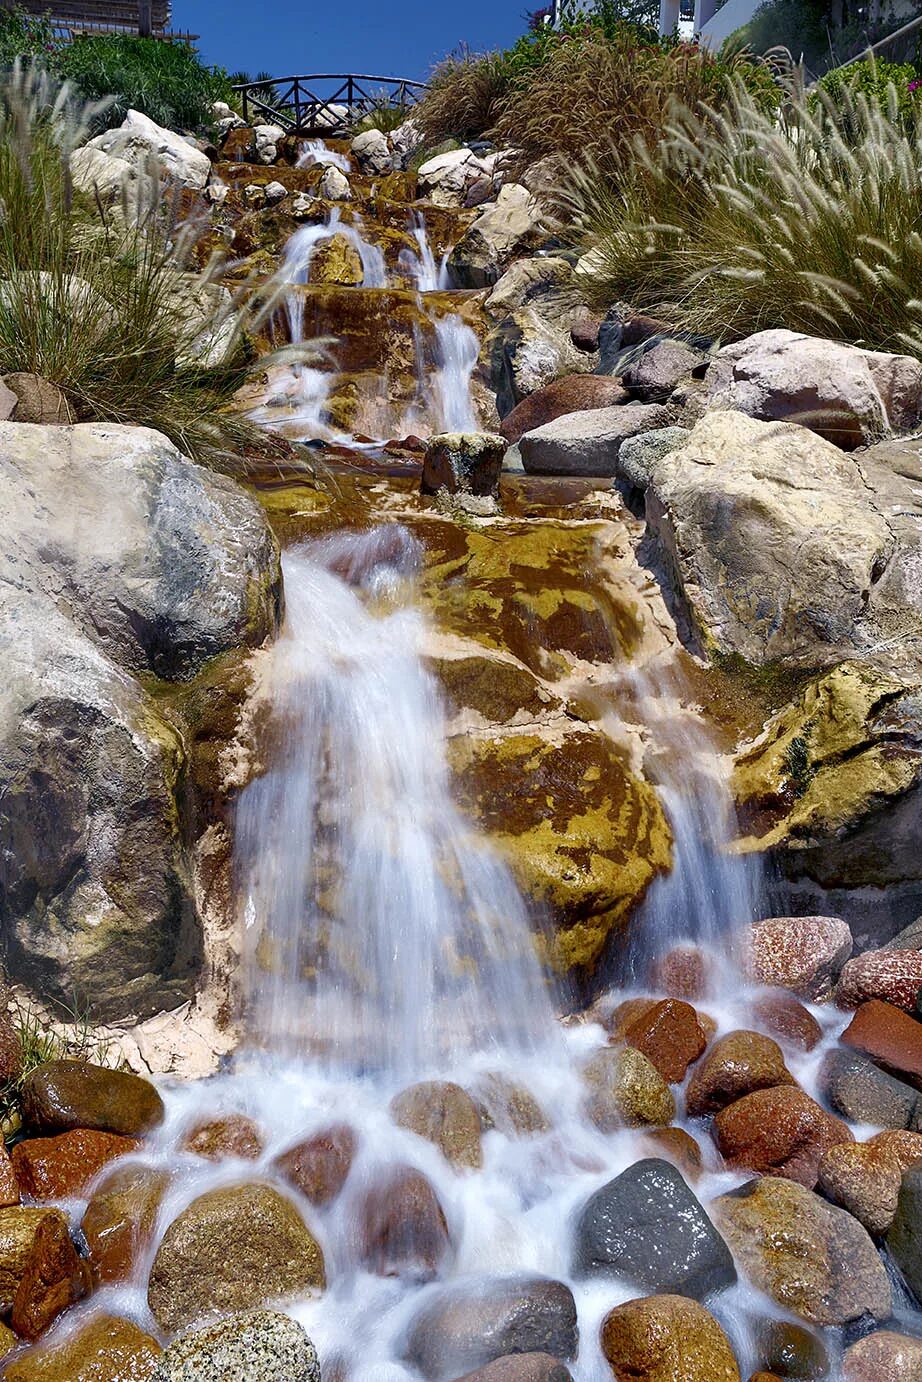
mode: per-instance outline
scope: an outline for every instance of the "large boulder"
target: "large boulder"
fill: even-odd
[[[879,352],[782,329],[764,331],[721,349],[707,376],[710,406],[731,408],[765,421],[790,420],[810,429],[846,449],[873,442],[892,432],[911,432],[922,415],[922,363],[914,357]]]
[[[393,171],[394,161],[387,135],[382,130],[370,129],[356,136],[351,142],[350,149],[362,172],[373,177]]]
[[[881,1321],[889,1318],[892,1301],[888,1274],[868,1233],[848,1212],[826,1204],[819,1196],[793,1182],[767,1176],[712,1202],[711,1215],[732,1249],[737,1263],[756,1287],[770,1295],[778,1304],[810,1323],[824,1326],[843,1325],[868,1315]]]
[[[591,409],[607,408],[627,401],[628,395],[618,379],[606,376],[580,374],[563,377],[527,396],[503,419],[499,431],[510,444],[517,442],[524,433],[529,432],[561,416]]]
[[[47,596],[114,659],[130,671],[152,673],[164,680],[186,680],[198,673],[211,657],[243,644],[258,645],[275,627],[279,614],[280,584],[277,548],[260,507],[232,481],[192,465],[163,435],[149,429],[105,423],[52,428],[2,423],[0,431],[0,579],[23,590]]]
[[[666,427],[672,419],[666,406],[656,404],[628,403],[618,406],[588,410],[561,416],[525,434],[520,438],[519,445],[526,473],[547,475],[615,476],[618,472],[618,455],[623,442],[639,434]]]
[[[274,1300],[307,1295],[325,1286],[324,1254],[293,1204],[267,1184],[252,1183],[221,1187],[199,1196],[168,1226],[152,1265],[148,1287],[148,1303],[155,1319],[163,1330],[173,1333],[214,1313],[250,1309]]]
[[[418,170],[418,185],[420,197],[440,207],[463,207],[481,204],[490,198],[493,189],[494,159],[480,157],[468,148],[459,148],[435,156],[422,163]]]
[[[577,1277],[613,1277],[646,1291],[702,1299],[736,1282],[736,1274],[729,1249],[679,1172],[666,1161],[654,1158],[641,1160],[596,1192],[581,1210],[575,1228],[573,1270]]]
[[[138,172],[155,160],[162,174],[178,185],[199,191],[204,188],[210,177],[211,163],[208,156],[177,133],[159,126],[147,116],[135,110],[129,110],[121,126],[107,131],[91,140],[85,148],[127,164]],[[92,175],[87,156],[79,149],[73,156],[81,180]]]
[[[816,1185],[822,1156],[829,1148],[855,1139],[847,1124],[824,1109],[800,1089],[786,1084],[754,1091],[723,1108],[715,1117],[714,1130],[718,1147],[728,1167],[749,1169],[764,1174],[775,1174],[795,1181],[811,1189]]]
[[[495,202],[486,206],[451,252],[448,265],[453,281],[462,288],[482,288],[496,283],[512,260],[529,257],[547,237],[542,225],[542,212],[538,203],[525,187],[510,183],[501,188]]]
[[[713,653],[738,655],[756,665],[788,656],[814,665],[870,645],[877,636],[867,617],[870,592],[890,557],[894,541],[885,515],[876,507],[857,462],[830,443],[796,424],[759,422],[739,412],[715,412],[700,419],[684,444],[656,459],[646,494],[646,520],[703,647]]]

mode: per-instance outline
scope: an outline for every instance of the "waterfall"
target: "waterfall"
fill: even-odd
[[[399,261],[401,266],[413,280],[419,293],[448,290],[450,286],[447,264],[448,260],[448,253],[443,254],[441,261],[437,265],[430,242],[425,218],[423,212],[417,212],[411,222],[411,232],[417,244],[417,253],[405,248],[401,252]]]
[[[479,353],[479,342],[473,330],[463,322],[460,316],[453,314],[435,321],[436,351],[436,368],[434,382],[437,408],[442,432],[473,432],[479,429],[471,398],[471,384]]]
[[[327,1054],[334,1063],[410,1074],[477,1049],[527,1050],[552,1031],[551,1012],[521,897],[506,866],[455,808],[450,793],[440,696],[420,657],[423,616],[405,603],[420,554],[407,530],[391,525],[366,534],[339,534],[285,555],[287,617],[284,633],[270,655],[270,767],[242,794],[237,825],[250,960],[252,1019],[260,1041],[275,1052]]]
[[[348,156],[329,148],[322,139],[318,138],[301,142],[299,156],[296,167],[300,169],[306,168],[315,164],[332,165],[347,174],[352,170],[351,160]]]

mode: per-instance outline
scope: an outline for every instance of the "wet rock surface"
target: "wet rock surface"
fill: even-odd
[[[0,1308],[19,1337],[28,1340],[37,1339],[58,1316],[88,1293],[90,1284],[88,1266],[79,1258],[70,1237],[66,1218],[58,1209],[18,1206],[0,1210]]]
[[[482,1166],[481,1121],[476,1105],[467,1092],[453,1082],[425,1082],[414,1086],[395,1097],[391,1104],[391,1111],[396,1123],[435,1144],[451,1164],[458,1168],[478,1169]]]
[[[141,1257],[153,1239],[158,1212],[171,1179],[169,1172],[160,1168],[132,1164],[116,1168],[97,1185],[87,1205],[80,1226],[87,1245],[88,1257],[96,1283],[131,1279],[139,1265]]]
[[[36,1132],[55,1133],[86,1129],[139,1138],[159,1126],[164,1117],[164,1106],[160,1094],[150,1082],[126,1071],[107,1069],[89,1062],[64,1060],[46,1063],[31,1071],[24,1083],[21,1098],[24,1119]]]
[[[740,1374],[727,1337],[713,1316],[698,1303],[680,1296],[660,1295],[627,1302],[611,1311],[603,1321],[601,1331],[602,1350],[617,1382],[708,1382],[739,1382]]]
[[[724,1108],[715,1118],[714,1129],[719,1150],[729,1166],[783,1176],[811,1189],[816,1185],[822,1156],[833,1145],[853,1141],[853,1135],[847,1124],[824,1109],[801,1090],[787,1085],[754,1091]]]
[[[166,1348],[153,1375],[153,1382],[219,1382],[238,1377],[251,1382],[320,1382],[321,1373],[316,1350],[304,1330],[290,1317],[270,1311],[233,1313],[218,1323],[175,1340]]]
[[[714,1114],[747,1094],[763,1089],[795,1084],[794,1078],[787,1068],[781,1048],[770,1038],[753,1031],[730,1032],[713,1044],[692,1075],[686,1090],[686,1112],[692,1117]]]
[[[451,1251],[451,1239],[444,1211],[434,1188],[424,1175],[411,1167],[396,1167],[374,1180],[360,1202],[359,1215],[362,1260],[368,1269],[381,1276],[394,1276],[424,1282],[435,1278],[443,1261]]]
[[[79,1129],[52,1137],[33,1138],[19,1143],[14,1147],[11,1159],[15,1175],[23,1194],[40,1201],[80,1195],[99,1172],[109,1163],[138,1149],[140,1143],[135,1139],[89,1130]]]
[[[686,1295],[700,1300],[737,1280],[731,1253],[679,1172],[665,1161],[653,1158],[639,1161],[591,1197],[580,1213],[575,1227],[574,1272],[580,1276],[607,1276],[626,1279],[641,1290]]]
[[[12,1382],[150,1382],[161,1375],[157,1371],[161,1353],[161,1347],[154,1338],[129,1320],[103,1314],[77,1329],[65,1339],[43,1342],[8,1364],[4,1376]]]
[[[853,941],[848,924],[839,918],[823,917],[779,917],[762,921],[751,927],[749,945],[749,968],[754,980],[765,985],[782,987],[802,996],[814,998],[828,994],[833,982],[852,953]]]
[[[621,1127],[665,1126],[674,1121],[676,1113],[675,1099],[662,1075],[643,1053],[631,1047],[599,1051],[584,1067],[583,1078],[588,1090],[585,1110],[595,1126],[604,1132],[612,1132]]]
[[[291,1148],[279,1156],[273,1164],[276,1171],[315,1205],[322,1206],[334,1199],[342,1188],[350,1171],[357,1144],[356,1134],[347,1124],[337,1124],[325,1129]]]

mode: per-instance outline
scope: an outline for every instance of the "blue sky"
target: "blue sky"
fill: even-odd
[[[475,49],[507,46],[527,27],[522,16],[527,8],[537,8],[537,0],[469,0],[464,4],[451,4],[441,0],[334,0],[275,0],[269,5],[233,0],[228,4],[212,0],[173,0],[173,28],[200,34],[199,48],[205,61],[226,66],[229,70],[266,71],[278,76],[322,72],[356,72],[424,79],[432,64],[463,41]]]

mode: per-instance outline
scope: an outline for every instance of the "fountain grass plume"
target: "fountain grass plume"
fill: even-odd
[[[0,373],[34,372],[61,388],[77,420],[137,424],[160,430],[191,458],[222,469],[241,470],[271,458],[275,446],[257,426],[227,407],[248,372],[248,339],[274,305],[280,288],[250,280],[226,294],[221,287],[223,264],[217,257],[196,270],[196,254],[205,226],[196,217],[182,219],[182,195],[165,193],[156,166],[141,169],[114,206],[105,206],[74,191],[69,156],[85,141],[105,103],[83,102],[40,70],[18,64],[0,83]]]
[[[737,84],[727,108],[675,109],[659,145],[635,143],[635,158],[614,170],[591,159],[574,173],[563,198],[589,252],[584,283],[599,306],[626,296],[636,308],[664,315],[677,328],[717,337],[738,338],[762,329],[782,327],[922,356],[922,119],[900,115],[898,93],[891,87],[880,101],[854,88],[808,93],[797,68],[788,75],[788,98],[779,114],[768,113],[745,87]]]

